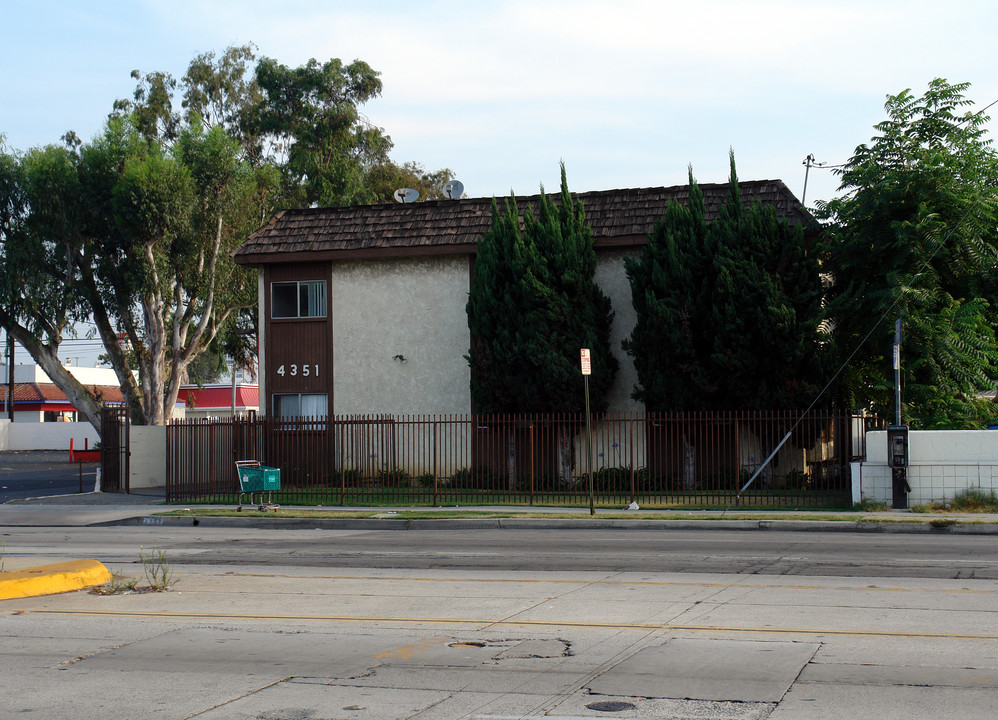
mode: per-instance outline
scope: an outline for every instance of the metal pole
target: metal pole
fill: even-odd
[[[591,447],[592,445],[592,435],[590,409],[590,403],[588,375],[584,375],[585,395],[586,429],[586,453],[587,481],[590,512],[591,516],[595,514],[593,494],[592,461]]]
[[[9,331],[7,334],[8,358],[8,372],[7,395],[7,400],[6,404],[8,419],[13,422],[14,418],[14,387],[15,383],[14,362],[14,341],[12,336]]]
[[[900,426],[902,424],[901,415],[901,395],[900,372],[900,349],[902,334],[902,320],[899,316],[896,321],[893,351],[893,361],[895,392],[895,405],[896,425]]]

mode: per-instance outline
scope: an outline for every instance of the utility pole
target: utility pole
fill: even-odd
[[[888,427],[888,464],[891,469],[892,481],[892,509],[908,509],[908,494],[910,490],[906,472],[909,461],[909,427],[902,425],[901,419],[900,351],[902,336],[902,320],[899,316],[896,321],[893,349],[893,360],[895,391],[895,416],[896,424]]]
[[[821,162],[822,163],[816,162],[813,154],[808,154],[803,163],[806,167],[804,185],[800,204],[805,205],[806,194],[809,171],[811,167],[822,167],[827,163]]]

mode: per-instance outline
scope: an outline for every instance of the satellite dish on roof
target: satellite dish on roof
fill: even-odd
[[[453,180],[446,183],[443,187],[444,194],[450,199],[460,199],[462,196],[464,191],[464,187],[463,183],[457,180]]]
[[[407,188],[400,188],[394,192],[393,197],[397,202],[405,204],[415,202],[419,196],[418,190]]]

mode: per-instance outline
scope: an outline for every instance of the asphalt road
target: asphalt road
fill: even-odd
[[[84,592],[0,601],[0,717],[88,720],[111,716],[190,720],[577,720],[588,718],[758,720],[992,718],[998,703],[998,581],[995,537],[744,531],[263,530],[191,527],[0,528],[8,570],[79,556],[100,559],[117,573],[143,580],[138,548],[163,548],[176,577],[171,592],[103,596]]]
[[[15,499],[75,493],[80,491],[81,483],[80,476],[82,470],[82,487],[85,492],[93,490],[98,463],[68,463],[68,451],[10,451],[0,453],[0,504]]]
[[[139,547],[164,547],[175,562],[196,565],[340,568],[487,570],[540,572],[563,571],[709,573],[851,577],[872,576],[893,578],[998,579],[998,544],[994,536],[714,530],[376,530],[270,530],[242,528],[191,527],[9,528],[4,530],[9,555],[25,551],[43,558],[87,551],[98,560],[134,562]]]

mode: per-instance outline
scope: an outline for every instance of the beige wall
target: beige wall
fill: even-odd
[[[131,490],[143,488],[164,487],[166,483],[166,426],[141,426],[131,425],[129,432],[130,455],[129,460],[129,486]]]
[[[470,373],[464,356],[471,346],[465,310],[470,281],[468,256],[351,261],[334,264],[331,285],[333,321],[334,415],[390,413],[401,414],[470,413]],[[393,359],[402,354],[406,363]]]
[[[611,348],[620,365],[616,378],[608,393],[609,408],[610,412],[634,412],[644,410],[643,404],[631,398],[631,393],[637,381],[637,376],[632,359],[622,348],[621,343],[632,332],[636,322],[636,314],[632,304],[630,283],[627,278],[623,259],[625,255],[637,256],[641,251],[601,250],[597,255],[596,282],[610,299],[615,313],[610,336]]]

